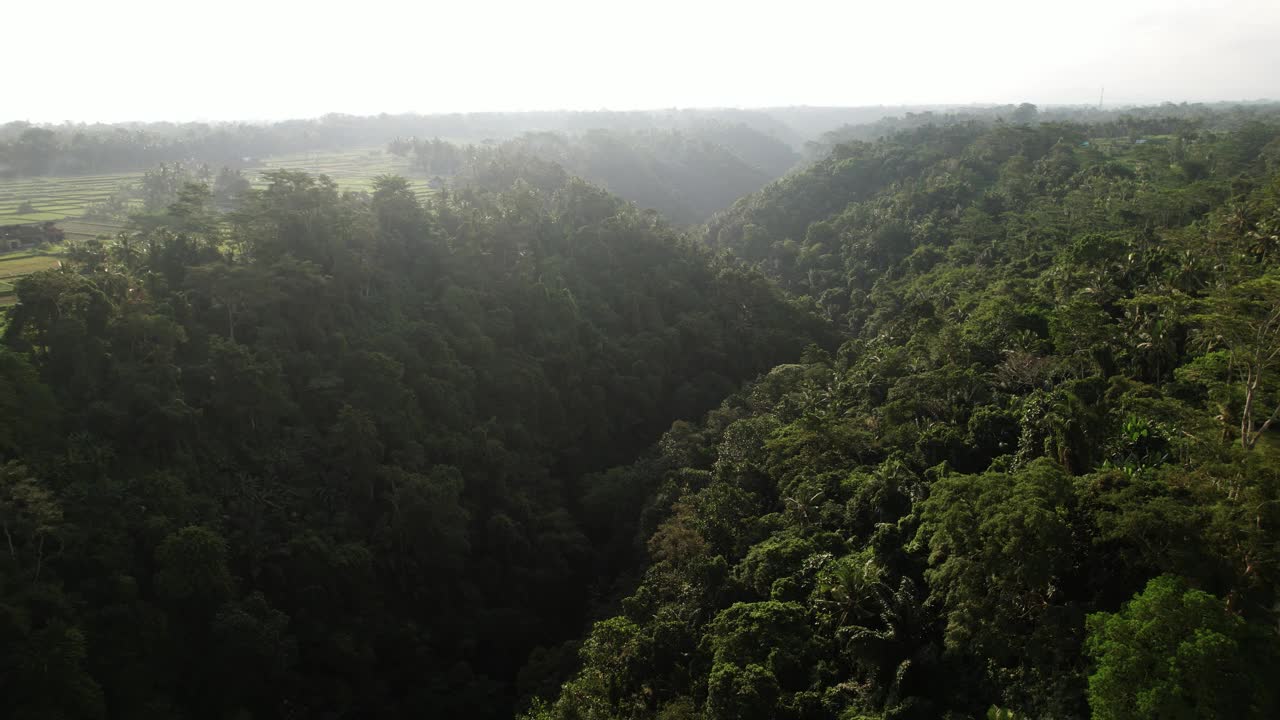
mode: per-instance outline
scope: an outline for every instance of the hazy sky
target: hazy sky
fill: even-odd
[[[19,0],[4,7],[6,84],[0,95],[0,121],[265,119],[351,113],[556,109],[633,109],[674,107],[1004,102],[1095,103],[1103,85],[1108,103],[1280,98],[1280,0],[886,0],[882,2],[803,0],[547,0],[509,1],[277,0]]]

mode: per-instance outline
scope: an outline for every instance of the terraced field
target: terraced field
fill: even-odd
[[[142,175],[138,173],[90,176],[25,178],[13,180],[0,180],[0,225],[62,220],[83,215],[88,206],[104,200]]]
[[[7,306],[15,302],[14,291],[14,283],[23,276],[41,270],[57,266],[60,261],[56,255],[30,251],[18,251],[4,254],[0,254],[0,307]]]
[[[82,218],[73,218],[57,222],[57,227],[63,230],[67,240],[89,240],[103,235],[112,236],[123,228],[123,223],[109,220],[90,220]]]
[[[264,160],[261,166],[246,174],[255,185],[262,184],[261,172],[273,169],[287,169],[327,175],[333,179],[342,190],[370,190],[375,177],[382,174],[397,174],[409,178],[415,190],[421,195],[431,193],[427,178],[415,177],[410,168],[408,160],[388,153],[381,149],[363,149],[337,153],[304,153],[274,157]]]

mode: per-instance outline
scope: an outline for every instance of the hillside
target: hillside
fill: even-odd
[[[566,174],[548,191],[520,180],[497,191],[442,192],[421,203],[403,178],[379,177],[369,193],[339,193],[332,181],[281,169],[246,194],[236,214],[217,216],[207,187],[189,184],[167,211],[135,217],[129,233],[72,245],[61,268],[18,279],[0,353],[0,513],[8,552],[0,552],[0,715],[7,717],[511,717],[518,673],[535,647],[556,645],[580,632],[593,586],[622,571],[604,564],[612,547],[630,538],[626,527],[599,527],[596,512],[625,513],[643,502],[642,487],[589,505],[580,492],[581,475],[630,460],[677,418],[696,418],[737,386],[830,334],[757,275],[716,262],[654,217]]]
[[[973,123],[921,127],[877,142],[840,145],[828,158],[741,201],[707,225],[705,241],[744,265],[760,269],[846,331],[839,352],[809,351],[800,362],[781,365],[696,423],[677,422],[644,460],[594,477],[590,493],[608,495],[641,480],[656,488],[633,546],[649,560],[626,595],[582,641],[578,673],[527,718],[679,718],[736,719],[1272,717],[1278,706],[1273,677],[1280,653],[1275,617],[1280,582],[1280,447],[1273,422],[1280,406],[1280,126],[1263,124],[1119,140],[1086,125]]]
[[[15,718],[475,717],[538,720],[813,720],[1272,717],[1280,706],[1272,678],[1280,660],[1280,125],[1251,115],[1080,123],[957,117],[834,146],[828,155],[739,199],[691,232],[576,175],[621,178],[633,194],[666,186],[697,190],[702,213],[741,178],[764,184],[787,155],[743,126],[617,131],[528,136],[489,146],[403,140],[396,162],[452,163],[458,181],[418,194],[422,182],[385,174],[346,183],[285,168],[204,185],[178,165],[149,170],[123,233],[68,243],[55,260],[11,275],[0,362],[0,713]]]

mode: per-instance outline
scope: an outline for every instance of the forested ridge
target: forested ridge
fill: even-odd
[[[790,358],[825,329],[755,274],[716,263],[660,220],[567,175],[549,192],[518,180],[499,191],[476,188],[419,202],[400,178],[383,178],[372,194],[339,194],[328,180],[281,170],[230,216],[213,216],[208,189],[191,184],[164,213],[137,217],[130,233],[73,248],[66,267],[23,278],[4,333],[0,508],[7,544],[0,556],[0,694],[4,717],[317,717],[510,716],[518,672],[534,647],[555,646],[580,632],[593,591],[619,572],[603,562],[625,529],[590,521],[644,496],[592,499],[582,475],[630,459],[678,417],[697,417],[748,377]]]
[[[618,488],[635,478],[662,478],[637,536],[650,560],[635,588],[582,642],[580,672],[527,718],[1200,718],[1273,717],[1276,711],[1277,583],[1280,578],[1280,454],[1273,423],[1280,406],[1280,126],[1254,122],[1219,131],[1189,128],[1167,135],[1120,136],[1088,125],[960,122],[927,125],[874,142],[838,145],[827,158],[741,201],[706,226],[705,242],[762,271],[848,333],[837,353],[811,351],[798,363],[779,366],[696,423],[677,422],[645,461],[613,472]]]
[[[580,179],[594,153],[560,137],[530,136],[469,159],[468,182],[419,199],[402,178],[380,177],[371,193],[340,193],[329,179],[280,170],[224,203],[202,184],[185,185],[174,204],[136,216],[125,234],[72,247],[63,267],[21,279],[0,349],[0,715],[18,718],[477,717],[545,719],[1270,718],[1277,708],[1280,448],[1280,126],[1248,116],[1212,124],[1147,118],[1123,127],[1042,121],[1031,115],[1010,120],[951,118],[834,146],[822,159],[746,197],[689,233]],[[637,147],[678,136],[638,131],[596,137]],[[445,146],[418,139],[404,149],[430,155]]]

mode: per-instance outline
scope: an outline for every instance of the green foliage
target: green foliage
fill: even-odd
[[[741,719],[746,720],[765,720],[777,716],[776,704],[780,693],[777,680],[769,670],[756,664],[750,664],[744,667],[721,662],[712,669],[708,681],[708,696],[705,716],[710,719],[719,720]]]
[[[804,657],[806,650],[803,644],[795,641],[804,635],[798,631],[805,622],[803,605],[766,600],[758,603],[737,603],[718,614],[709,627],[705,641],[711,654],[712,662],[717,665],[731,664],[743,667],[760,663],[774,677],[795,678],[805,671]]]
[[[1195,115],[1070,125],[1055,110],[1008,107],[1006,121],[920,122],[881,140],[845,143],[685,235],[518,143],[458,159],[471,177],[422,201],[405,178],[377,177],[366,192],[343,191],[335,180],[282,169],[231,196],[159,171],[150,181],[173,201],[136,217],[123,235],[70,245],[63,265],[16,281],[0,354],[0,642],[0,715],[23,717],[506,717],[518,705],[538,719],[1083,717],[1092,709],[1115,716],[1256,716],[1274,711],[1261,673],[1274,672],[1280,494],[1271,357],[1280,201],[1273,125]],[[567,145],[538,135],[520,141],[651,187],[678,170],[737,178],[721,149],[755,147],[748,134],[720,127],[721,150],[663,133],[587,133]]]
[[[429,712],[500,718],[518,701],[516,683],[530,653],[561,647],[579,631],[599,583],[621,582],[642,552],[635,536],[644,502],[662,475],[629,474],[612,488],[596,474],[635,456],[677,418],[701,414],[742,381],[833,335],[758,276],[714,260],[657,219],[562,171],[516,164],[492,167],[495,188],[440,194],[424,205],[403,178],[379,177],[369,194],[340,192],[332,179],[273,170],[257,190],[226,179],[222,198],[168,166],[149,176],[157,204],[114,240],[82,242],[69,250],[65,266],[18,280],[0,354],[0,461],[0,603],[14,612],[13,648],[56,629],[78,639],[61,681],[83,685],[86,704],[103,688],[115,714],[206,717],[330,713],[409,717]],[[728,565],[699,555],[697,542],[676,537],[659,554],[692,573],[723,576]],[[753,512],[750,499],[725,498],[723,533],[737,535],[732,519]],[[555,687],[567,663],[553,663],[532,686]],[[26,695],[13,694],[0,715],[27,707]],[[616,703],[639,684],[621,678]]]
[[[1045,701],[1054,693],[1061,693],[1067,679],[1056,671],[1070,648],[1073,625],[1078,621],[1072,589],[1080,586],[1078,549],[1083,528],[1075,527],[1076,500],[1068,474],[1045,458],[1014,474],[989,473],[979,476],[950,476],[934,482],[928,499],[920,505],[920,523],[916,541],[928,549],[929,568],[924,574],[930,588],[930,599],[941,608],[947,620],[944,638],[948,650],[986,659],[993,684],[1009,694],[1026,693],[1014,702]],[[1066,642],[1067,649],[1054,646]]]
[[[655,717],[669,705],[711,717],[845,718],[1052,717],[1098,717],[1266,717],[1273,712],[1262,675],[1274,666],[1280,508],[1273,426],[1265,426],[1275,378],[1256,348],[1268,347],[1275,255],[1266,239],[1280,202],[1271,168],[1239,148],[1262,146],[1231,131],[1195,132],[1172,120],[1177,144],[1120,142],[1120,125],[1063,125],[1023,107],[1018,123],[926,123],[875,142],[853,142],[737,204],[708,223],[703,237],[742,265],[766,274],[848,336],[838,353],[809,352],[797,363],[779,366],[695,424],[676,427],[649,457],[613,476],[661,475],[645,524],[651,563],[622,605],[635,637],[658,636],[674,651],[627,678],[633,689],[609,697],[617,717]],[[1187,578],[1170,598],[1120,605],[1161,575]],[[570,718],[586,697],[566,690],[552,707]],[[1240,430],[1251,378],[1257,378],[1251,424]],[[1136,119],[1124,132],[1147,133],[1161,122]],[[596,675],[589,661],[568,688]],[[1245,132],[1276,138],[1270,125]]]
[[[1227,375],[1216,379],[1231,385],[1233,376],[1239,376],[1238,387],[1229,388],[1233,395],[1239,394],[1239,434],[1241,445],[1245,450],[1252,450],[1259,440],[1280,416],[1280,384],[1274,376],[1280,368],[1280,271],[1274,271],[1222,288],[1206,299],[1207,312],[1194,318],[1200,327],[1199,340],[1209,350],[1221,349],[1227,362]]]
[[[190,526],[171,534],[162,541],[156,551],[157,574],[155,580],[160,596],[169,601],[180,602],[216,603],[231,594],[233,581],[227,566],[227,546],[225,541],[215,533],[204,527]]]
[[[1155,578],[1118,613],[1097,613],[1089,616],[1087,651],[1097,664],[1089,679],[1089,698],[1094,718],[1181,718],[1268,717],[1275,711],[1276,692],[1269,682],[1280,645],[1271,631],[1249,626],[1242,618],[1229,612],[1222,601],[1200,590],[1187,588],[1179,579],[1168,575]]]

